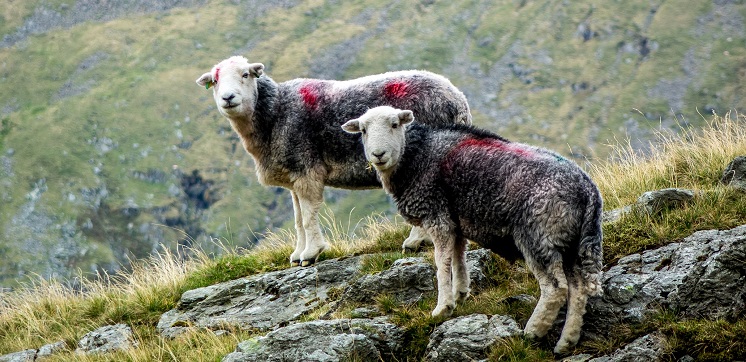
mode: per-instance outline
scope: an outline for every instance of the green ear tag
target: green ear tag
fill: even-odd
[[[211,82],[207,82],[209,83],[206,83],[206,89],[209,89],[211,87],[212,83]]]

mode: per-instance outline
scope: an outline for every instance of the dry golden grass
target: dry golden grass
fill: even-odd
[[[608,161],[595,163],[591,167],[590,174],[599,187],[603,196],[606,210],[634,203],[638,196],[646,191],[670,187],[680,187],[701,190],[715,187],[726,165],[737,156],[746,154],[746,116],[735,113],[728,113],[723,116],[714,116],[708,121],[707,126],[701,129],[681,128],[678,133],[660,131],[656,141],[651,143],[649,151],[645,154],[634,150],[627,144],[620,144],[613,146],[612,158]]]

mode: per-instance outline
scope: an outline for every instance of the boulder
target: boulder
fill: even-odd
[[[294,268],[247,277],[184,292],[176,308],[162,315],[157,328],[163,336],[172,336],[184,331],[184,327],[194,327],[207,328],[215,330],[229,328],[269,330],[286,324],[330,301],[330,295],[347,287],[349,282],[357,275],[360,267],[360,256],[323,261],[309,268]]]
[[[67,350],[67,344],[63,341],[58,341],[58,342],[45,345],[39,348],[36,355],[37,359],[50,356],[57,353]]]
[[[435,268],[422,257],[409,257],[394,261],[390,268],[379,273],[362,276],[345,290],[342,302],[373,302],[378,295],[387,294],[391,296],[397,301],[404,304],[410,304],[421,300],[424,295],[435,294],[436,287],[434,282],[435,274]]]
[[[685,189],[675,188],[667,188],[665,189],[645,192],[639,197],[636,203],[638,207],[650,214],[655,214],[659,213],[665,209],[679,207],[694,198],[695,194],[693,191]]]
[[[78,342],[78,347],[75,352],[81,353],[94,354],[125,350],[135,347],[139,344],[135,339],[132,331],[130,327],[124,324],[116,324],[118,325],[105,326],[88,333]]]
[[[719,183],[734,187],[738,189],[746,191],[746,156],[739,156],[729,163],[724,171],[722,176]]]
[[[710,230],[697,232],[680,242],[667,245],[660,248],[626,256],[603,275],[604,293],[602,297],[590,298],[584,326],[585,333],[598,333],[605,336],[614,331],[614,325],[621,323],[639,323],[646,317],[662,308],[670,308],[685,317],[734,318],[743,314],[746,308],[746,225],[727,230]]]
[[[492,251],[488,249],[481,248],[479,249],[467,251],[466,258],[467,269],[469,273],[470,280],[470,287],[474,294],[489,286],[488,269],[493,260],[496,256]]]
[[[483,314],[473,314],[448,320],[439,325],[432,333],[427,347],[425,360],[431,362],[447,362],[474,361],[487,358],[487,353],[492,345],[500,339],[519,335],[523,333],[516,321],[506,316],[496,315],[491,318]]]
[[[33,362],[36,357],[37,350],[33,349],[25,350],[4,355],[0,356],[0,362]]]
[[[235,351],[224,358],[222,362],[250,362],[257,361],[278,362],[289,361],[332,362],[356,360],[367,361],[393,360],[395,355],[401,352],[404,339],[404,330],[383,318],[375,319],[343,319],[328,321],[320,320],[294,324],[273,331],[264,336],[241,342]]]
[[[660,334],[654,333],[639,338],[619,350],[608,356],[604,356],[596,358],[590,359],[589,362],[626,362],[649,361],[659,361],[663,359],[667,346],[666,337]]]

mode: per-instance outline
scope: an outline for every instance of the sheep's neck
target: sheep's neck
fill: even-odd
[[[254,124],[253,115],[252,116],[234,117],[229,119],[232,127],[236,133],[240,136],[242,144],[245,150],[255,158],[259,158],[261,155],[260,153],[263,147],[260,141],[256,135]]]

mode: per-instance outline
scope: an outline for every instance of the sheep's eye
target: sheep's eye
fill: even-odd
[[[361,133],[365,135],[366,133],[366,129],[361,129]]]
[[[398,128],[398,123],[393,123],[392,126],[393,130],[394,129]]]
[[[249,76],[249,72],[244,72],[243,74],[243,78],[248,78]]]

